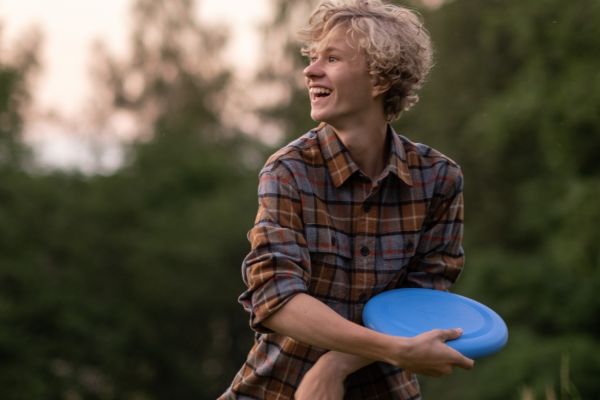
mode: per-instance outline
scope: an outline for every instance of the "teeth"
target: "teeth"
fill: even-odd
[[[331,93],[331,90],[324,88],[315,87],[309,89],[309,92],[313,94],[327,94]]]

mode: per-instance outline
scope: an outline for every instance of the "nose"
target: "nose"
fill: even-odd
[[[303,71],[304,76],[307,78],[318,77],[323,76],[323,70],[321,67],[320,63],[320,59],[318,59],[314,62],[313,62],[306,67]]]

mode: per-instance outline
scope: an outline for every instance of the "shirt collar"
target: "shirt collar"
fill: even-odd
[[[387,171],[395,173],[404,183],[410,186],[413,186],[412,180],[409,171],[409,166],[404,146],[399,136],[388,123],[388,137],[392,136],[392,144],[390,158],[384,171],[384,175]]]
[[[335,186],[339,187],[354,173],[358,171],[358,167],[351,158],[347,150],[335,133],[332,127],[322,122],[317,129],[317,136],[323,157],[332,177]],[[391,172],[395,174],[408,185],[412,187],[412,181],[410,176],[406,154],[402,143],[393,128],[388,123],[388,139],[391,135],[392,141],[390,156],[387,164],[381,176],[385,177]]]

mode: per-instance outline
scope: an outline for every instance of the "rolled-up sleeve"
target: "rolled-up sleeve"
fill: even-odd
[[[441,196],[435,200],[421,236],[418,252],[409,265],[407,278],[402,287],[416,287],[441,290],[447,291],[458,279],[464,264],[464,253],[461,245],[463,233],[464,216],[463,195],[463,176],[458,166],[452,166],[448,174],[444,176]]]
[[[254,227],[248,232],[248,238],[251,244],[251,250],[241,266],[243,279],[248,288],[239,298],[239,301],[250,314],[250,327],[260,333],[271,333],[272,331],[262,326],[262,322],[298,293],[307,293],[310,280],[310,259],[303,233],[302,214],[302,201],[292,176],[284,168],[278,171],[264,170],[260,173],[259,192],[259,207]]]

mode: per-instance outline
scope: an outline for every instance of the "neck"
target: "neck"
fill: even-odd
[[[383,115],[376,118],[368,119],[363,119],[360,121],[352,121],[352,123],[331,125],[334,130],[348,151],[350,156],[363,174],[371,179],[373,186],[375,186],[386,165],[389,155],[389,145],[387,139],[387,121]]]

